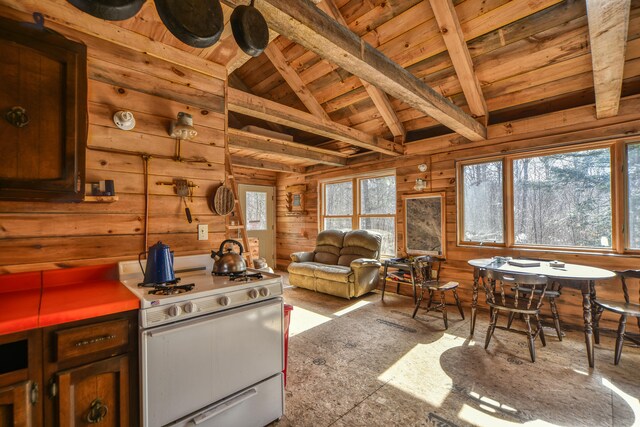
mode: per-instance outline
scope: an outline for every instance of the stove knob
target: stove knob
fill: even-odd
[[[261,288],[260,288],[259,292],[262,297],[266,297],[270,295],[270,290],[268,288],[264,287],[263,287]]]
[[[187,313],[192,313],[197,312],[198,308],[193,302],[188,302],[184,307],[184,311]]]
[[[259,292],[255,289],[251,289],[248,293],[250,299],[255,299],[259,297]]]
[[[170,317],[175,317],[180,315],[182,311],[180,307],[176,305],[169,306],[168,313]]]
[[[224,297],[219,298],[218,303],[223,306],[227,306],[231,303],[231,299],[227,296],[222,296]]]

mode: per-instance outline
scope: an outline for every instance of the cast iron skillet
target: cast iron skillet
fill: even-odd
[[[231,25],[233,34],[237,44],[247,54],[254,57],[259,56],[267,46],[269,41],[269,31],[267,23],[262,15],[253,5],[253,0],[249,6],[244,5],[240,5],[235,8],[230,18]]]
[[[98,18],[114,21],[126,20],[138,13],[145,1],[146,0],[68,0],[72,5],[84,12]]]
[[[224,23],[222,9],[219,0],[155,0],[156,9],[162,21],[172,34],[182,42],[192,47],[201,48],[209,47],[218,41],[224,28]]]

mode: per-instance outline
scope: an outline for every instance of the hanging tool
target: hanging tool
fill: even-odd
[[[174,179],[174,183],[176,188],[177,195],[181,197],[183,202],[185,206],[185,211],[188,222],[192,224],[192,218],[190,210],[188,206],[186,198],[190,195],[190,187],[188,181],[185,179]]]

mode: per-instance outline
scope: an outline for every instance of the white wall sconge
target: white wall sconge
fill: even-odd
[[[136,123],[133,113],[129,111],[119,111],[114,114],[113,119],[114,123],[119,129],[127,131],[131,130],[135,127]]]
[[[422,191],[426,189],[427,187],[427,179],[426,174],[424,178],[420,177],[416,179],[414,189],[416,191]],[[426,173],[428,169],[428,167],[425,163],[421,163],[423,164],[418,165],[418,170],[422,173]]]
[[[179,112],[177,116],[177,121],[171,123],[170,132],[170,136],[182,140],[189,140],[197,136],[197,132],[193,125],[193,120],[192,115],[184,112]]]

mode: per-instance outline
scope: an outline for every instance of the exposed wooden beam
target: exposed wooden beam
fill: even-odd
[[[332,151],[269,137],[231,128],[228,128],[228,139],[230,146],[264,152],[272,153],[284,156],[297,158],[324,164],[336,166],[342,166],[346,164],[346,158]]]
[[[429,0],[432,9],[456,73],[462,89],[472,114],[478,117],[484,117],[485,124],[488,120],[488,109],[484,98],[479,80],[474,70],[474,66],[452,0]]]
[[[228,88],[228,109],[232,111],[305,131],[314,134],[341,141],[364,148],[393,156],[400,156],[404,150],[401,145],[334,122],[327,121],[308,113],[232,88]]]
[[[304,167],[300,167],[285,165],[280,163],[258,159],[248,158],[243,156],[231,155],[231,161],[234,166],[240,166],[253,169],[267,170],[272,171],[286,173],[295,173],[297,174],[304,173],[305,169]]]
[[[625,59],[625,55],[631,0],[587,0],[587,11],[593,70],[594,85],[596,98],[596,110],[598,119],[616,115],[618,111],[621,93]]]
[[[236,53],[230,59],[226,64],[227,72],[230,74],[239,68],[251,59],[252,57],[243,52],[236,44]],[[280,34],[270,29],[269,32],[269,44]]]
[[[309,111],[311,113],[326,120],[331,121],[329,116],[294,69],[290,65],[282,53],[274,43],[270,43],[264,52],[276,69]]]
[[[388,96],[381,90],[377,87],[369,83],[364,80],[360,79],[370,98],[379,112],[383,120],[390,130],[396,140],[404,142],[406,135],[406,131],[403,124],[399,119],[389,100]],[[318,7],[334,18],[338,22],[348,29],[348,25],[339,9],[333,0],[325,0],[321,2],[319,0],[313,2],[318,4]]]
[[[486,139],[486,128],[463,111],[406,70],[395,63],[382,53],[363,41],[355,34],[318,9],[310,1],[290,0],[256,0],[254,4],[264,16],[272,29],[359,77],[377,86],[391,95],[433,118],[463,136],[474,141]],[[228,3],[238,3],[240,0],[224,0]]]
[[[64,0],[51,0],[47,1],[31,0],[16,1],[12,0],[0,0],[0,6],[31,15],[36,10],[44,15],[46,27],[51,28],[51,23],[70,28],[114,43],[164,60],[168,62],[183,66],[205,74],[222,79],[226,79],[226,71],[223,66],[199,57],[187,52],[151,39],[145,36],[119,26],[108,21],[96,18],[79,10]]]

